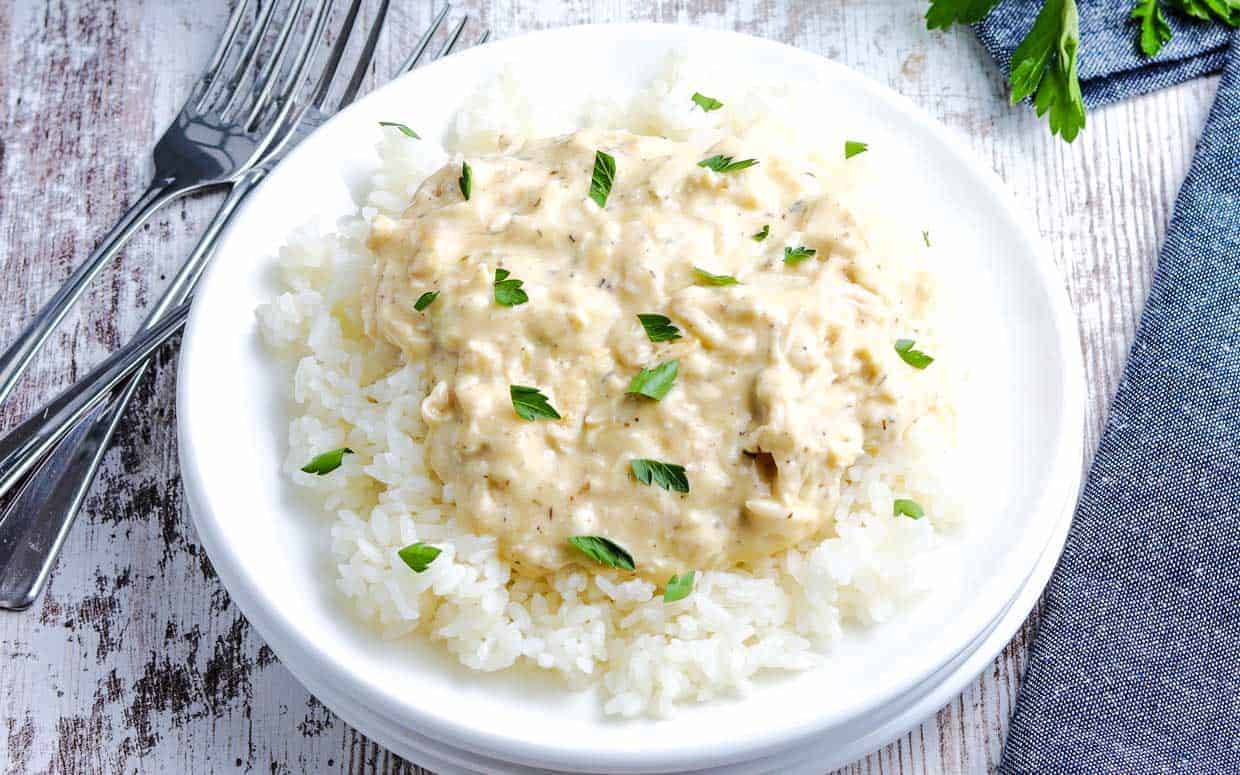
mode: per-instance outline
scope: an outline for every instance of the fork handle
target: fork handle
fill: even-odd
[[[42,592],[62,546],[94,480],[114,434],[150,364],[151,354],[139,354],[128,358],[136,364],[126,380],[111,387],[101,380],[90,386],[80,383],[70,390],[79,389],[82,411],[61,413],[53,422],[27,427],[25,423],[0,441],[0,446],[39,434],[56,444],[45,460],[32,474],[0,517],[0,609],[21,610],[29,606]],[[238,180],[167,289],[151,310],[143,327],[149,332],[169,315],[181,314],[212,253],[219,234],[226,227],[239,204],[266,175],[267,165],[258,165]],[[5,483],[7,474],[0,473],[0,486]],[[14,466],[13,481],[21,479]]]
[[[17,381],[52,332],[94,278],[156,210],[186,192],[188,188],[170,179],[158,179],[153,181],[134,204],[125,212],[83,263],[79,265],[55,294],[39,311],[34,318],[0,356],[0,404],[9,397]]]

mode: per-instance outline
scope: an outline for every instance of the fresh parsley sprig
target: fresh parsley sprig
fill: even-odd
[[[1045,0],[1034,25],[1013,54],[1009,76],[1012,105],[1031,97],[1038,116],[1048,115],[1048,122],[1052,133],[1071,143],[1085,126],[1085,110],[1078,77],[1079,20],[1075,0]],[[928,29],[945,28],[955,23],[971,24],[982,21],[997,4],[998,0],[931,0],[925,17]]]
[[[1139,22],[1139,44],[1143,53],[1149,57],[1155,57],[1173,36],[1172,28],[1164,15],[1164,9],[1174,10],[1199,21],[1213,21],[1235,28],[1240,26],[1240,3],[1236,0],[1136,0],[1130,15],[1131,20]]]

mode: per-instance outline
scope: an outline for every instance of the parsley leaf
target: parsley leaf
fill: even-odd
[[[382,127],[392,127],[396,128],[405,135],[413,139],[422,139],[415,131],[405,124],[397,122],[381,121],[378,123]]]
[[[653,484],[665,490],[686,493],[690,492],[690,488],[684,466],[648,459],[633,459],[630,464],[632,472],[636,479],[647,486]]]
[[[623,548],[609,539],[599,536],[574,536],[569,538],[569,543],[587,556],[599,563],[611,567],[631,571],[635,571],[635,564],[631,555]]]
[[[525,304],[528,300],[528,294],[522,289],[523,281],[515,278],[510,278],[510,271],[498,267],[495,272],[494,289],[494,298],[497,303],[503,306],[510,307]]]
[[[633,377],[626,392],[630,394],[643,396],[658,401],[667,395],[678,375],[678,360],[672,360],[661,364],[653,369],[641,369],[638,374]]]
[[[518,416],[527,421],[535,421],[541,419],[562,419],[557,411],[551,406],[547,397],[538,389],[533,387],[514,385],[510,385],[510,396],[515,411]]]
[[[695,92],[691,98],[692,102],[696,105],[702,108],[706,113],[723,107],[723,103],[713,98]]]
[[[596,151],[590,187],[589,196],[601,209],[605,206],[613,184],[616,172],[616,166],[614,158],[610,155],[601,151]]]
[[[727,286],[741,284],[738,280],[732,276],[713,274],[701,268],[694,267],[694,272],[698,279],[705,284],[715,286]]]
[[[868,144],[863,142],[850,140],[845,142],[844,149],[845,159],[849,159],[865,152],[868,150]]]
[[[904,362],[913,367],[920,370],[924,369],[934,361],[934,358],[921,351],[913,349],[916,341],[909,339],[900,339],[895,343],[894,348]]]
[[[467,162],[462,162],[462,172],[458,182],[461,193],[466,201],[470,200],[472,189],[472,171]]]
[[[923,240],[926,247],[931,247],[931,242],[929,236],[929,230],[923,230],[922,233]]]
[[[924,510],[917,502],[907,499],[895,499],[893,505],[893,516],[905,516],[915,520],[922,518],[924,515]]]
[[[354,453],[350,448],[344,447],[319,454],[299,470],[321,476],[329,473],[340,467],[344,455]]]
[[[1032,96],[1035,110],[1039,117],[1049,113],[1049,124],[1052,134],[1058,134],[1067,142],[1073,141],[1085,124],[1085,111],[1077,71],[1077,56],[1079,44],[1079,21],[1075,0],[1046,0],[1030,32],[1014,52],[1009,77],[1012,105]]]
[[[1146,56],[1151,57],[1157,55],[1165,43],[1171,40],[1173,33],[1167,21],[1163,15],[1158,0],[1138,0],[1132,10],[1129,18],[1140,22],[1141,29],[1139,42],[1141,49]]]
[[[1182,12],[1194,18],[1208,21],[1214,15],[1218,21],[1233,27],[1240,27],[1240,4],[1235,0],[1169,0],[1170,4],[1176,7]]]
[[[770,232],[770,228],[769,224],[765,224],[760,231],[752,235],[752,239],[757,242],[761,242],[766,239]]]
[[[760,164],[757,160],[751,158],[739,161],[733,161],[734,157],[719,155],[715,155],[699,162],[697,166],[707,168],[719,173],[727,173],[742,170]]]
[[[927,29],[932,30],[938,28],[945,29],[955,23],[972,24],[982,21],[1000,0],[931,0],[930,6],[925,15]]]
[[[797,247],[785,247],[784,252],[784,263],[788,265],[795,265],[815,255],[817,250],[808,248],[803,246]]]
[[[423,311],[435,301],[439,295],[440,291],[429,291],[420,295],[414,305],[415,311]]]
[[[423,573],[435,559],[441,554],[441,550],[434,546],[418,542],[404,547],[397,552],[401,560],[412,570],[417,573]]]
[[[673,341],[682,338],[678,328],[672,324],[669,318],[660,314],[645,313],[636,315],[651,342]]]
[[[664,602],[675,602],[686,598],[692,591],[694,582],[695,572],[691,570],[681,574],[672,576],[669,580],[665,589],[664,596]]]

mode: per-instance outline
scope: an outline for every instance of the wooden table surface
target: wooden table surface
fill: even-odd
[[[0,613],[0,769],[7,773],[233,772],[420,773],[335,717],[293,679],[229,600],[184,515],[174,428],[175,351],[168,349],[138,395],[42,600],[24,614]],[[1203,79],[1091,113],[1085,133],[1071,147],[1052,137],[1028,109],[1008,106],[1003,81],[969,31],[926,32],[921,0],[657,0],[646,4],[619,0],[458,0],[454,15],[467,10],[501,38],[540,28],[585,22],[652,20],[732,29],[780,40],[842,62],[906,95],[950,127],[1008,182],[1043,235],[1078,314],[1089,387],[1085,446],[1093,449],[1127,351],[1174,200],[1213,96],[1216,79]],[[8,342],[148,182],[150,148],[176,111],[216,42],[228,14],[223,3],[151,0],[17,2],[0,4],[0,253],[0,342]],[[219,200],[209,195],[182,201],[157,215],[68,317],[1,414],[10,426],[130,337]],[[842,771],[850,773],[988,773],[997,763],[1037,615],[967,690],[919,727]],[[431,2],[396,1],[377,59],[379,72],[389,73],[431,18]]]

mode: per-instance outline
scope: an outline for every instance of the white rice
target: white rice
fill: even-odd
[[[837,515],[837,537],[796,547],[747,571],[703,571],[687,600],[667,605],[652,583],[598,570],[568,569],[539,582],[514,576],[497,553],[494,538],[472,534],[450,517],[452,498],[425,467],[420,402],[426,391],[419,364],[408,364],[395,348],[364,336],[361,323],[362,290],[374,264],[365,246],[369,218],[403,211],[422,179],[450,157],[430,140],[412,141],[395,130],[385,130],[377,151],[380,163],[363,206],[328,235],[310,229],[293,235],[278,256],[285,290],[258,311],[267,343],[296,366],[290,392],[294,407],[284,468],[296,485],[307,490],[329,518],[338,587],[362,619],[390,638],[432,638],[476,671],[495,671],[524,663],[561,674],[572,687],[600,687],[604,712],[624,716],[668,714],[676,703],[697,702],[744,690],[754,674],[764,670],[802,670],[823,659],[848,625],[867,626],[893,617],[934,579],[939,531],[961,512],[945,495],[950,428],[929,417],[850,468]],[[672,63],[667,76],[626,106],[594,106],[578,123],[686,138],[699,131],[725,127],[736,133],[784,131],[759,120],[786,111],[773,96],[748,96],[729,84],[712,85],[709,74],[684,75],[682,63]],[[481,106],[458,117],[448,145],[458,152],[479,153],[572,127],[538,125],[514,84],[501,78],[469,104]],[[419,540],[443,549],[426,573],[413,574],[396,555],[398,549]],[[314,455],[344,446],[355,450],[333,474],[319,477],[298,470]],[[724,99],[729,109],[710,113],[686,108],[695,89]],[[928,512],[921,521],[892,516],[895,497],[915,498]],[[841,147],[843,135],[817,127],[809,142]],[[939,361],[951,361],[941,340],[932,343]],[[940,367],[926,373],[951,374],[953,369]]]

